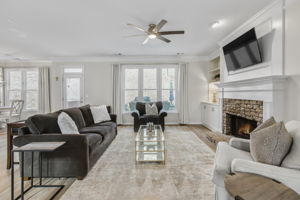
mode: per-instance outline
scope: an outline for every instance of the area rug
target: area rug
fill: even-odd
[[[76,180],[66,192],[61,199],[66,200],[86,199],[91,200],[195,200],[210,200],[214,199],[214,194],[213,185],[211,181],[211,174],[213,163],[214,155],[213,151],[196,136],[193,132],[184,130],[177,127],[168,127],[165,132],[167,153],[165,165],[159,164],[135,164],[135,158],[134,135],[132,127],[121,127],[117,137],[95,165],[84,180]]]

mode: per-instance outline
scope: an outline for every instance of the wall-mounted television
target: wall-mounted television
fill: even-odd
[[[233,71],[251,66],[258,64],[262,62],[262,58],[260,49],[258,41],[256,36],[255,29],[253,28],[244,34],[225,46],[223,48],[224,55],[227,68],[228,71]]]

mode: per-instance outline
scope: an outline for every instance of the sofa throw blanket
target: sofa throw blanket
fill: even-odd
[[[158,115],[158,109],[155,103],[152,104],[152,105],[148,103],[146,104],[145,105],[145,109],[146,115]]]

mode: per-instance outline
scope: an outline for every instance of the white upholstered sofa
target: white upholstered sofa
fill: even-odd
[[[283,161],[281,167],[255,162],[250,155],[250,141],[245,139],[233,138],[230,140],[229,144],[225,142],[219,142],[217,148],[215,157],[215,161],[212,179],[215,186],[215,190],[216,200],[229,200],[233,199],[227,192],[224,185],[224,179],[225,175],[232,173],[239,172],[243,172],[256,174],[270,178],[276,180],[289,187],[295,191],[300,195],[300,168],[298,168],[300,163],[300,121],[291,121],[285,124],[288,131],[293,137],[293,141],[291,149]],[[286,165],[293,166],[292,168],[283,167]]]

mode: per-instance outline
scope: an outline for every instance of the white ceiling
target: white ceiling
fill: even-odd
[[[216,49],[218,42],[246,20],[273,0],[212,0],[208,1],[200,0],[79,0],[1,0],[0,15],[0,58],[37,58],[46,59],[62,57],[89,57],[108,56],[120,53],[127,55],[174,55],[179,52],[188,55],[206,56]],[[146,45],[141,45],[145,37],[127,38],[126,36],[141,33],[125,24],[132,23],[146,28],[149,23],[158,23],[162,18],[169,21],[161,30],[185,30],[185,35],[166,36],[173,41],[168,44],[158,40],[152,40]],[[209,24],[217,20],[221,20],[221,24],[218,28],[212,29]]]

